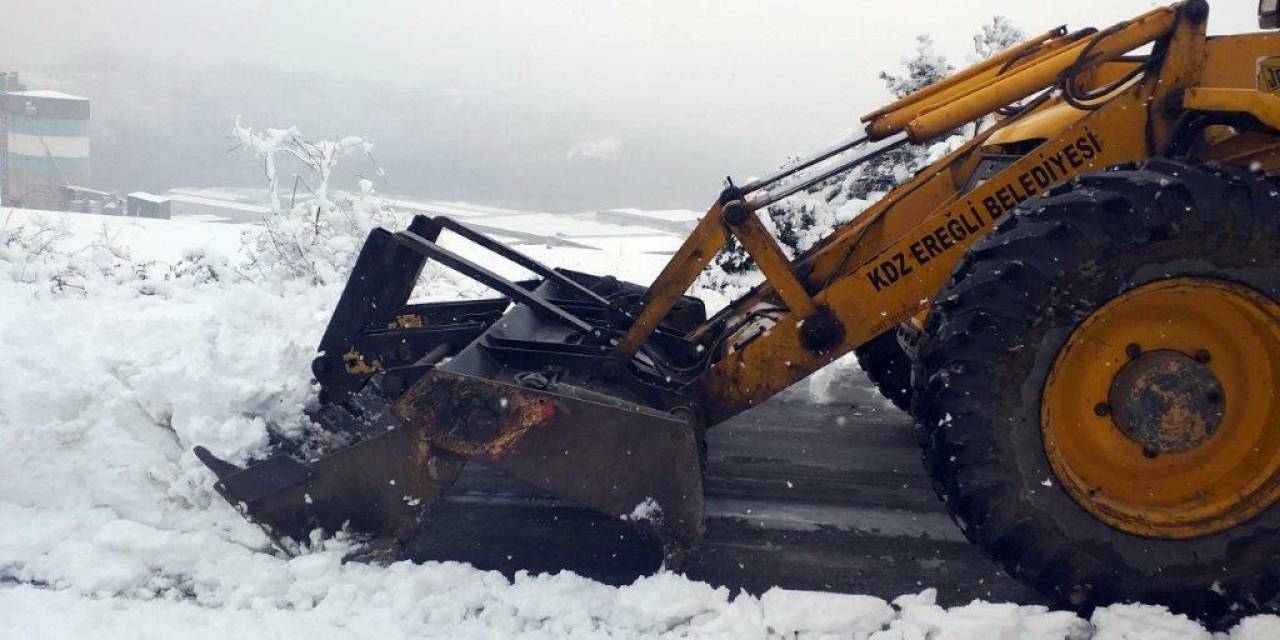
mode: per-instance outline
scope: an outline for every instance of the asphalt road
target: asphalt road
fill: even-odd
[[[1038,595],[1009,577],[967,542],[943,510],[922,468],[909,417],[874,400],[818,405],[800,394],[782,395],[713,429],[708,436],[707,536],[682,570],[692,578],[759,593],[771,586],[871,594],[888,599],[935,586],[942,604],[962,604],[977,598],[1025,603],[1043,602]],[[415,560],[452,559],[506,572],[570,570],[619,585],[658,567],[659,551],[623,523],[533,493],[525,485],[473,465],[432,517],[427,531],[410,549]]]

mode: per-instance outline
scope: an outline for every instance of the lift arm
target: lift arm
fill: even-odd
[[[1203,57],[1186,53],[1202,50],[1207,6],[1200,0],[1157,9],[1100,32],[1048,31],[987,61],[864,117],[866,132],[783,171],[724,192],[650,288],[636,321],[616,348],[618,356],[629,357],[647,340],[657,323],[732,235],[739,240],[764,272],[767,284],[736,302],[693,333],[722,346],[707,369],[693,384],[712,425],[761,401],[925,308],[968,246],[1022,200],[1072,176],[1125,161],[1149,157],[1151,141],[1133,131],[1167,131],[1173,126],[1147,127],[1149,119],[1167,118],[1148,106],[1176,89],[1190,88],[1196,74],[1187,70]],[[1161,68],[1147,72],[1140,83],[1120,88],[1091,113],[966,194],[959,195],[950,171],[970,160],[990,129],[915,179],[901,186],[857,219],[834,232],[813,251],[792,262],[779,261],[780,251],[759,223],[756,212],[783,197],[860,164],[901,143],[928,141],[1013,103],[1059,86],[1079,73],[1119,59],[1133,49],[1157,41]],[[853,156],[807,180],[775,187],[800,171],[852,151]],[[764,300],[785,309],[772,323],[745,322]]]

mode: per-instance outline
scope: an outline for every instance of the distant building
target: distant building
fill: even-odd
[[[0,72],[0,93],[23,91],[27,87],[21,83],[18,72],[13,71],[11,72]]]
[[[0,73],[0,157],[0,204],[30,208],[64,210],[69,208],[72,192],[64,187],[89,184],[90,152],[88,129],[90,104],[88,99],[56,91],[22,89],[15,73]]]
[[[169,197],[138,191],[126,195],[126,210],[125,215],[142,217],[167,219],[171,218],[171,202]]]
[[[72,212],[111,215],[124,215],[124,200],[114,193],[89,188],[76,185],[68,185],[63,187],[64,196],[67,201],[67,210]]]

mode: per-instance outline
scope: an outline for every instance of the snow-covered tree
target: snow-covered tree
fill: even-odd
[[[271,212],[260,230],[246,234],[243,245],[248,261],[245,273],[271,277],[302,278],[319,285],[344,280],[367,233],[388,216],[369,179],[360,177],[358,193],[331,190],[330,182],[340,157],[362,154],[373,167],[375,175],[382,175],[372,156],[372,143],[361,137],[349,136],[314,141],[304,138],[297,128],[259,130],[243,125],[238,117],[231,132],[241,147],[261,160],[270,193]],[[277,163],[280,158],[291,158],[301,163],[307,172],[303,185],[307,196],[285,208],[280,201]]]
[[[918,35],[915,53],[903,59],[903,73],[893,74],[883,71],[878,75],[894,98],[902,98],[945,77],[954,71],[954,67],[946,60],[945,56],[935,50],[932,38],[927,35]]]
[[[975,61],[985,59],[1027,39],[1027,34],[1013,24],[1011,20],[1004,16],[995,15],[990,22],[982,26],[980,33],[974,35],[974,52],[976,57]]]
[[[991,21],[981,27],[981,31],[973,36],[974,46],[974,51],[969,58],[973,63],[990,57],[1006,49],[1027,39],[1027,34],[1012,24],[1010,20],[1004,16],[997,15],[993,17]],[[974,123],[973,130],[978,131],[990,125],[993,121],[993,116],[985,116]]]
[[[927,145],[903,145],[863,164],[846,174],[829,179],[768,208],[762,219],[786,252],[792,256],[809,249],[835,227],[848,221],[897,185],[905,181],[963,141],[960,136],[949,136],[942,141]],[[895,100],[938,81],[955,71],[946,57],[935,49],[932,37],[923,34],[917,38],[915,50],[902,60],[902,70],[896,73],[882,72],[879,77]],[[751,271],[754,265],[744,249],[732,239],[730,245],[717,256],[714,267],[703,277],[703,284],[723,290],[738,288],[748,283],[743,281],[743,275]],[[1025,38],[1004,16],[997,16],[974,36],[975,55],[984,58]]]

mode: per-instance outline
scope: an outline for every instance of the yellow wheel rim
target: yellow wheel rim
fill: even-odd
[[[1045,450],[1058,480],[1080,505],[1105,523],[1130,533],[1159,538],[1188,538],[1222,531],[1261,513],[1280,498],[1280,399],[1276,396],[1280,373],[1280,306],[1251,288],[1220,281],[1194,278],[1176,278],[1145,285],[1112,299],[1079,325],[1058,355],[1044,387],[1041,420]]]

